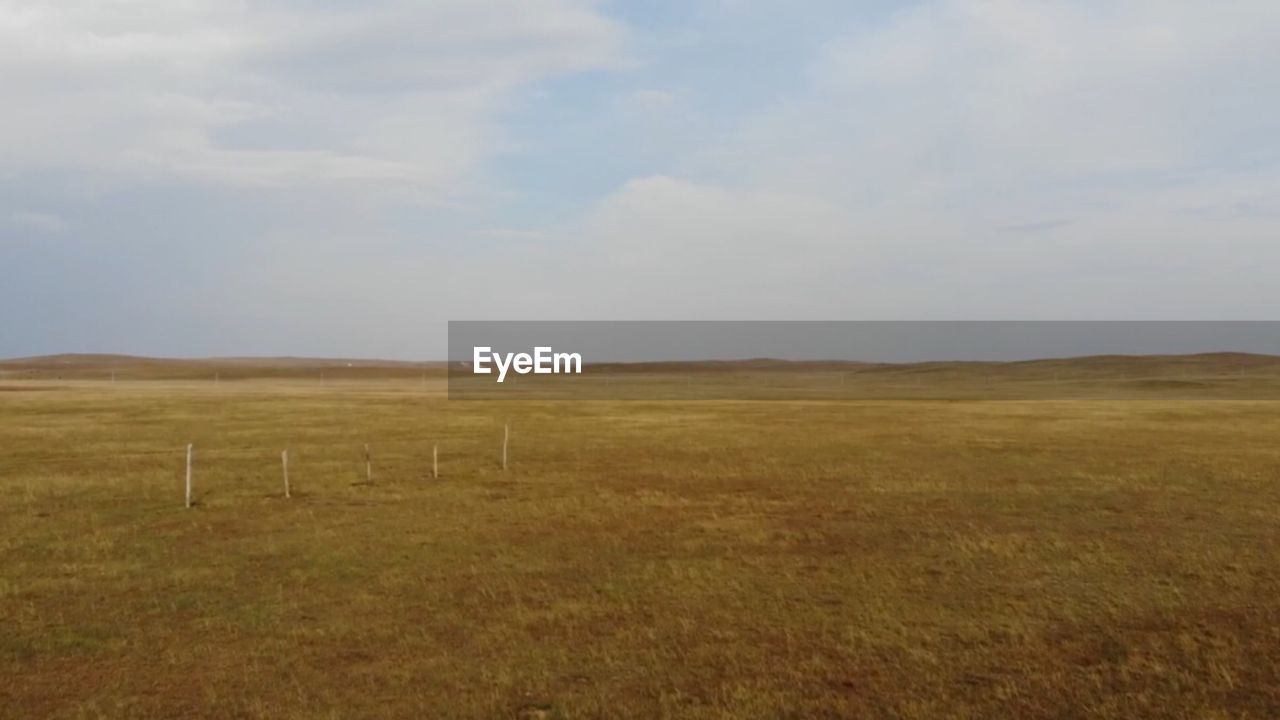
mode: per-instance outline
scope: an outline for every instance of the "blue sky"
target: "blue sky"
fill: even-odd
[[[1280,258],[1280,46],[1273,41],[1280,10],[1274,2],[950,0],[772,3],[725,0],[629,3],[561,0],[313,1],[127,0],[50,3],[0,2],[0,356],[73,351],[193,356],[290,354],[419,358],[441,356],[447,319],[1274,319]]]

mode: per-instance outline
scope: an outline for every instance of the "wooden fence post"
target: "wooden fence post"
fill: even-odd
[[[364,445],[364,455],[366,467],[366,477],[369,484],[373,483],[371,456],[369,446],[366,442]]]
[[[186,461],[185,490],[185,506],[189,509],[192,505],[192,472],[193,450],[193,444],[188,444],[187,448]]]
[[[289,475],[288,468],[288,452],[286,448],[281,454],[284,485],[284,494],[285,498],[291,498]]]
[[[509,422],[504,423],[504,433],[502,447],[502,467],[503,471],[506,471],[508,466],[508,453],[509,431]]]
[[[438,469],[438,443],[433,446],[433,478],[439,478]]]

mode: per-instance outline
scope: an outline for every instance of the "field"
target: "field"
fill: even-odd
[[[1268,718],[1280,716],[1280,402],[1248,398],[1276,385],[1270,369],[1254,375],[1216,366],[1207,375],[1147,383],[1144,399],[1066,398],[1016,400],[921,398],[775,401],[447,401],[442,379],[412,367],[329,375],[236,371],[163,373],[122,367],[115,383],[94,372],[11,370],[0,378],[0,718],[1130,718],[1143,717]],[[182,507],[186,444],[195,444],[195,507]],[[293,498],[284,499],[279,453],[288,448]],[[1200,387],[1230,387],[1229,400],[1184,396]],[[500,453],[504,424],[510,424],[510,466],[503,471]],[[432,449],[439,445],[440,477],[432,478]],[[371,446],[373,481],[366,479],[365,443]]]

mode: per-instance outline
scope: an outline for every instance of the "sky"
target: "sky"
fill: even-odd
[[[1271,320],[1280,301],[1280,4],[1270,0],[945,0],[841,2],[485,0],[0,0],[0,357],[67,352],[114,352],[163,356],[290,355],[424,359],[444,357],[446,320],[883,319]]]

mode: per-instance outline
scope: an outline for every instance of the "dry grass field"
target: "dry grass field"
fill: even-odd
[[[121,378],[10,367],[0,378],[0,718],[1272,718],[1280,716],[1280,402],[1246,398],[1275,379],[1222,369],[1147,386],[1145,399],[907,400],[464,402],[446,400],[442,381],[409,366],[379,377],[296,378],[226,374],[218,384],[121,368]],[[1200,382],[1231,384],[1230,401],[1172,395]],[[184,450],[195,443],[195,508],[183,509]],[[294,497],[283,499],[279,455],[288,448]],[[511,426],[510,469],[501,470],[499,448],[505,421]],[[365,480],[364,443],[373,454],[373,483]],[[430,477],[434,444],[440,447],[440,478]]]

